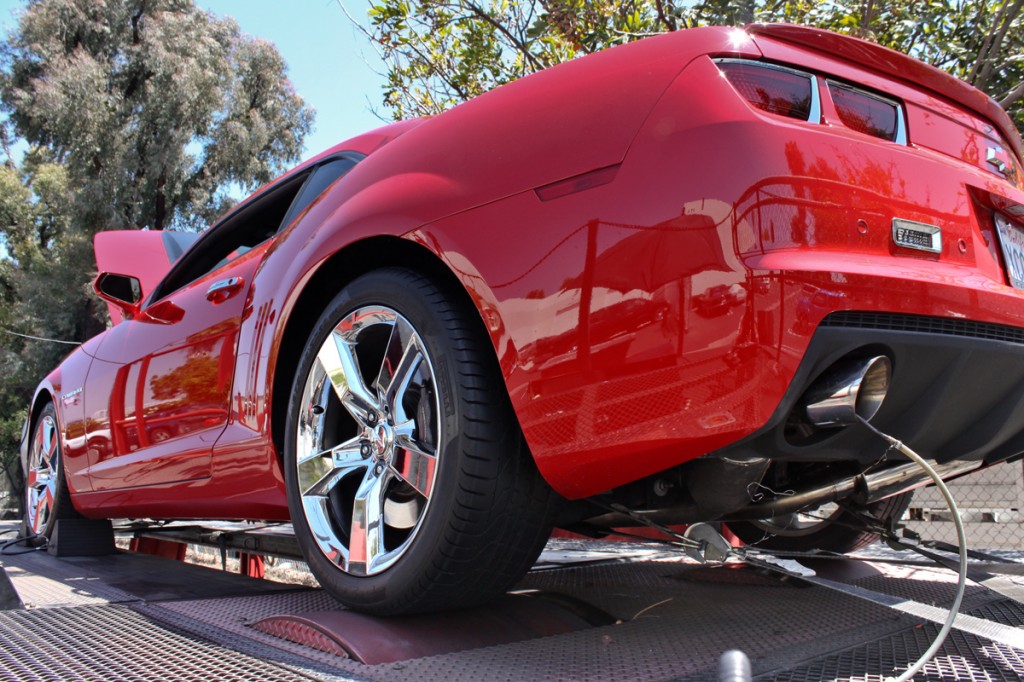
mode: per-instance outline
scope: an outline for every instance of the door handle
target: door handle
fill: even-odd
[[[206,298],[215,304],[220,303],[230,298],[242,288],[243,284],[243,278],[239,277],[233,277],[212,283],[206,293]]]

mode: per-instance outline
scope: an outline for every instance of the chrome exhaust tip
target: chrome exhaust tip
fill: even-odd
[[[838,362],[813,384],[804,396],[805,412],[810,422],[819,427],[836,427],[856,423],[859,417],[869,422],[878,412],[890,386],[891,362],[887,356],[879,355],[868,359],[846,360]]]

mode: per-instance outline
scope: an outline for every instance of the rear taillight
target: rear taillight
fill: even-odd
[[[817,122],[821,117],[815,76],[776,65],[742,60],[722,59],[717,62],[718,67],[737,92],[753,105],[767,112],[800,120]]]
[[[906,144],[902,108],[897,102],[839,83],[828,81],[827,86],[837,112],[843,124],[852,129],[878,138]]]

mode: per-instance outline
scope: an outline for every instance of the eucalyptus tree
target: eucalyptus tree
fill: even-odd
[[[209,225],[239,193],[265,183],[298,159],[315,115],[290,83],[283,58],[271,43],[242,33],[235,21],[199,9],[192,0],[28,0],[10,34],[0,45],[0,108],[7,118],[0,125],[0,348],[0,465],[13,456],[21,418],[32,388],[70,347],[11,335],[15,333],[81,343],[104,326],[104,309],[89,292],[94,271],[91,237],[102,229],[197,229]],[[12,152],[20,141],[27,150],[20,162]]]

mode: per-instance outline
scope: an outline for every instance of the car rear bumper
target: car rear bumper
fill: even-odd
[[[873,423],[931,459],[993,462],[1024,454],[1024,294],[963,267],[910,258],[859,259],[804,250],[745,259],[749,269],[740,296],[725,296],[714,310],[702,310],[696,297],[685,291],[672,301],[672,311],[630,336],[630,350],[593,349],[592,366],[604,368],[571,385],[545,387],[519,418],[548,480],[569,497],[582,497],[613,487],[628,471],[636,480],[710,453],[754,454],[782,461],[874,461],[886,454],[886,444],[860,426],[824,430],[795,434],[791,416],[803,409],[799,401],[821,373],[848,356],[886,354],[893,364],[891,388]],[[614,363],[612,353],[628,356],[646,333],[650,346],[681,348],[670,363],[665,356],[647,363]]]
[[[842,311],[827,315],[817,328],[790,385],[767,423],[754,434],[718,452],[726,453],[755,452],[780,461],[859,461],[866,464],[886,456],[888,446],[862,426],[811,429],[804,419],[801,399],[813,382],[839,360],[850,356],[886,354],[893,363],[891,387],[872,424],[906,443],[925,456],[942,462],[958,460],[995,462],[1024,453],[1024,329],[962,319],[877,312]]]

